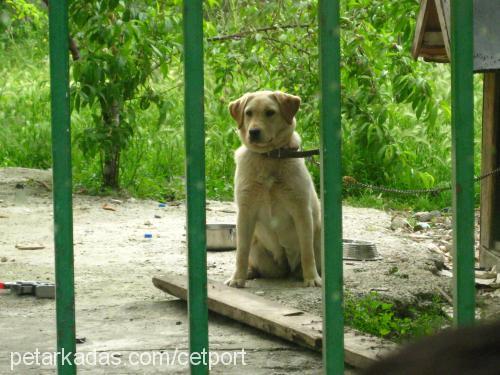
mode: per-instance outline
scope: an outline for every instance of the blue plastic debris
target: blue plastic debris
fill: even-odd
[[[159,203],[159,205],[157,206],[162,207],[166,207],[166,203]]]
[[[153,237],[151,233],[146,233],[144,234],[144,238],[145,238],[149,239]]]

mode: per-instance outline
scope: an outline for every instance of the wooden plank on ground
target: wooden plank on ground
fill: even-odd
[[[208,306],[210,310],[235,320],[310,349],[321,351],[322,345],[322,322],[321,318],[303,311],[285,306],[280,303],[268,300],[241,289],[230,288],[220,283],[208,280],[207,288],[208,292]],[[395,349],[395,344],[373,336],[366,335],[351,329],[346,329],[344,342],[345,350],[345,362],[357,368],[364,368],[388,352]],[[153,278],[153,284],[160,289],[183,300],[187,300],[187,276],[169,275]]]

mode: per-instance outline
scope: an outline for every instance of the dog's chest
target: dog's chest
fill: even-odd
[[[265,190],[270,191],[280,187],[284,182],[283,174],[287,168],[285,167],[288,163],[285,161],[279,161],[264,159],[258,160],[252,160],[249,166],[247,176],[251,178],[257,184],[261,186]]]
[[[276,186],[281,184],[282,179],[279,173],[275,171],[260,171],[255,177],[257,183],[262,186],[265,190],[270,191]]]

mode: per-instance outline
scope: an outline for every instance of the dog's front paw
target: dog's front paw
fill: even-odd
[[[320,276],[317,276],[311,279],[304,279],[304,286],[307,287],[321,287],[322,285],[322,281]]]
[[[236,288],[243,288],[245,287],[246,279],[240,279],[232,277],[232,278],[229,279],[225,281],[225,285]]]

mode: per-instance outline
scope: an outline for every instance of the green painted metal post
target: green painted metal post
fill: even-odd
[[[321,101],[320,105],[321,149],[321,195],[323,218],[322,256],[323,264],[323,361],[325,374],[344,374],[344,331],[343,308],[342,217],[341,139],[340,68],[340,41],[339,0],[319,0],[319,36]]]
[[[185,132],[187,191],[187,227],[188,249],[188,305],[190,340],[190,353],[208,353],[208,317],[207,294],[206,251],[206,236],[205,227],[206,223],[205,206],[205,143],[204,120],[204,85],[203,62],[203,23],[202,0],[184,0],[184,52],[185,86]],[[207,362],[198,364],[191,364],[191,374],[208,374]]]
[[[454,271],[454,318],[457,325],[466,325],[474,323],[475,311],[474,254],[474,150],[473,93],[473,4],[472,0],[451,0],[451,35],[452,73],[452,107],[453,175],[454,241],[453,265]]]
[[[72,192],[71,147],[70,122],[68,40],[68,4],[66,0],[59,0],[50,2],[49,13],[50,60],[51,97],[52,137],[54,226],[55,254],[56,304],[57,336],[58,360],[58,375],[76,374],[76,367],[73,360],[76,350],[75,329],[74,269],[73,246]]]

